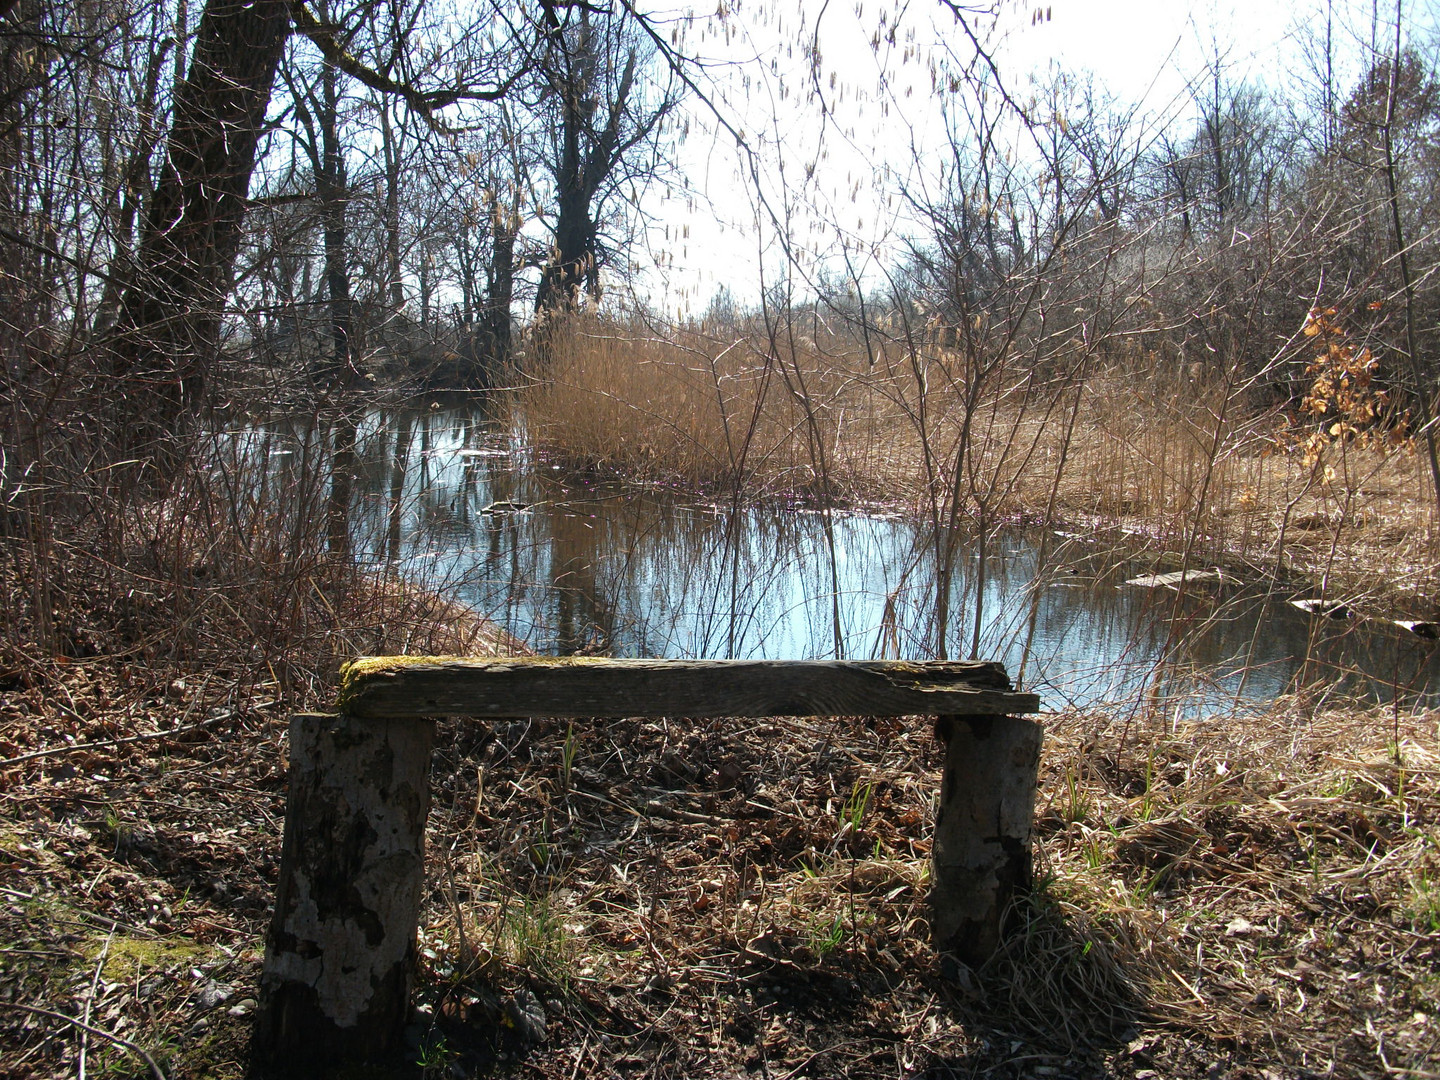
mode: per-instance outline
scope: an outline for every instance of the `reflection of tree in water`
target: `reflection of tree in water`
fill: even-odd
[[[405,479],[409,461],[411,441],[415,424],[414,418],[410,413],[397,410],[390,415],[387,426],[394,431],[394,452],[390,468],[386,547],[386,562],[392,565],[398,561],[400,553],[402,513]]]
[[[473,427],[467,420],[446,430],[427,414],[421,414],[418,423],[420,437],[417,489],[413,497],[420,530],[430,545],[451,546],[462,544],[475,534],[475,523],[491,478],[489,469],[482,460],[464,453],[472,435]],[[396,469],[391,485],[392,536],[401,498],[395,492],[404,492],[404,458],[397,443]],[[442,437],[446,446],[438,445]]]
[[[703,507],[630,486],[566,487],[532,464],[511,431],[479,416],[428,409],[367,416],[360,424],[353,470],[361,479],[348,512],[353,548],[486,615],[543,653],[605,652],[631,656],[800,657],[831,655],[838,625],[844,655],[924,658],[934,654],[936,572],[928,533],[914,524],[838,514],[830,523],[783,507]],[[1311,619],[1265,591],[1234,584],[1176,592],[1125,585],[1126,579],[1156,569],[1133,561],[1130,551],[1080,542],[1044,543],[1038,532],[1016,529],[992,534],[984,575],[963,545],[953,567],[950,633],[967,647],[979,636],[981,656],[1000,660],[1055,707],[1131,699],[1143,688],[1155,699],[1221,702],[1268,699],[1299,680],[1349,674],[1352,689],[1382,700],[1426,690],[1437,664],[1427,643],[1375,623],[1350,624]],[[267,463],[256,490],[287,515],[292,502],[309,499],[310,520],[323,519],[337,466],[332,449],[348,440],[330,418],[314,414],[237,435],[237,452]]]
[[[601,556],[600,541],[608,530],[597,528],[592,517],[581,512],[579,507],[557,504],[543,510],[550,539],[549,582],[555,610],[555,650],[560,655],[609,652],[614,647],[615,627],[615,601],[601,589],[597,577],[597,565]]]

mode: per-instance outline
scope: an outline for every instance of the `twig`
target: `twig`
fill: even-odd
[[[38,872],[43,870],[43,867],[39,864],[24,858],[4,848],[0,848],[0,857],[7,861],[24,865],[30,869]]]
[[[95,920],[113,929],[123,930],[142,938],[157,939],[160,935],[150,930],[86,910],[61,896],[51,898],[64,905],[83,921]],[[16,899],[32,901],[37,899],[36,895],[0,885],[0,892]]]
[[[819,1057],[827,1053],[834,1053],[853,1045],[855,1041],[851,1041],[821,1048],[812,1053],[793,1069],[779,1077],[779,1080],[791,1080],[805,1070]]]
[[[116,739],[54,747],[28,753],[0,761],[0,769],[7,768],[27,761],[79,751],[101,749],[179,735],[208,727],[236,716],[239,710],[231,709],[191,725]],[[278,699],[252,704],[250,708],[258,710],[278,704]]]
[[[571,792],[615,808],[639,818],[659,818],[683,823],[700,824],[716,827],[729,823],[735,819],[702,814],[681,809],[668,807],[656,801],[648,800],[637,807],[613,800],[597,793],[588,791],[578,786],[573,786]]]
[[[458,943],[463,967],[468,969],[473,966],[476,958],[469,945],[466,934],[463,914],[458,899],[458,892],[453,871],[453,844],[451,849],[446,852],[445,867],[449,888],[446,892],[446,898],[450,904],[455,921]]]
[[[578,1076],[585,1057],[588,1050],[588,1035],[582,1041],[582,1045],[576,1059],[576,1065],[570,1076],[570,1080],[575,1080]]]
[[[86,1032],[110,1041],[141,1057],[146,1063],[157,1080],[169,1080],[151,1055],[138,1045],[120,1036],[65,1014],[42,1008],[9,1001],[0,1001],[0,1007],[13,1009],[47,1017],[68,1023]]]
[[[114,933],[113,927],[98,958],[86,1002],[82,1019],[84,1024],[88,1025],[90,1019],[95,996]],[[79,1080],[86,1080],[87,1072],[88,1041],[89,1032],[82,1029],[82,1034],[77,1071]]]

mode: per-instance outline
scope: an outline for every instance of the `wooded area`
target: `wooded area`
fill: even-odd
[[[1082,1078],[1430,1075],[1440,1057],[1440,765],[1433,627],[1440,618],[1440,39],[1433,5],[1322,0],[1298,6],[1273,55],[1193,13],[1170,59],[1146,57],[1165,93],[1132,101],[1113,89],[1100,62],[1133,52],[1122,24],[1093,70],[1022,63],[1024,34],[1074,11],[962,2],[661,9],[629,0],[0,0],[0,870],[0,1072],[17,1076],[247,1076],[256,1015],[269,1054],[395,1051],[418,1076],[881,1077],[1029,1074]],[[644,603],[673,588],[698,612],[695,655],[775,655],[792,640],[826,660],[794,683],[757,661],[736,686],[709,661],[678,661],[675,693],[654,697],[649,662],[604,657],[642,640],[644,656],[684,652],[674,621],[617,615],[622,587]],[[358,1042],[296,1044],[336,997],[304,945],[316,924],[310,884],[350,920],[330,939],[386,1002],[344,1015]],[[1108,673],[1082,657],[1045,683],[1045,727],[1009,715],[1038,708],[1036,650],[1117,632],[1115,611],[1043,599],[1144,589]],[[1257,661],[1274,621],[1247,622],[1242,645],[1186,651],[1250,603],[1299,619],[1294,656]],[[511,596],[477,612],[473,582],[555,598],[538,617]],[[887,564],[875,582],[841,578],[856,543]],[[986,861],[985,903],[933,909],[930,895],[974,895],[973,857]],[[814,542],[818,569],[781,580],[797,536]],[[291,954],[261,994],[265,931]],[[318,827],[280,843],[286,796]],[[1067,678],[1121,689],[1062,708]],[[807,625],[787,638],[756,614],[768,604]],[[941,715],[937,733],[864,713]],[[281,880],[297,859],[326,867],[324,881]],[[986,660],[1003,638],[1020,691]],[[623,536],[597,504],[638,509]]]
[[[1296,14],[1294,68],[1272,82],[1242,72],[1218,37],[1182,101],[1154,112],[1112,96],[1093,75],[1062,70],[1027,77],[1001,70],[984,12],[940,4],[931,103],[944,138],[900,167],[882,162],[850,192],[898,208],[888,236],[868,246],[831,210],[823,140],[797,180],[781,140],[746,134],[729,102],[746,69],[706,63],[701,42],[741,18],[733,13],[658,16],[621,3],[486,4],[459,12],[422,2],[379,6],[215,4],[11,4],[4,16],[3,240],[6,246],[4,473],[7,532],[46,544],[56,521],[199,482],[185,471],[200,438],[250,408],[301,406],[324,413],[332,479],[327,547],[344,550],[356,447],[348,416],[375,391],[518,385],[526,430],[572,467],[767,493],[779,481],[834,503],[887,476],[896,453],[946,564],[957,536],[993,527],[1027,473],[1054,475],[1040,514],[1055,516],[1067,462],[1122,386],[1143,384],[1148,430],[1178,424],[1199,461],[1162,466],[1142,447],[1120,469],[1154,470],[1179,533],[1220,495],[1254,488],[1261,503],[1318,494],[1349,450],[1421,452],[1438,506],[1433,419],[1440,88],[1421,13],[1324,7]],[[698,196],[681,167],[690,131],[723,141],[754,201],[756,237],[782,255],[750,288],[721,287],[701,315],[664,315],[647,304],[674,253],[691,229],[652,210]],[[1302,496],[1225,478],[1234,460],[1256,461],[1266,442],[1298,463]],[[777,65],[772,92],[830,116],[825,86],[791,86]],[[873,38],[876,60],[896,63],[893,26]],[[885,430],[901,436],[882,452],[855,446]],[[833,92],[865,94],[835,71]]]
[[[5,422],[8,476],[29,467],[44,416],[84,421],[101,386],[127,397],[126,412],[101,418],[126,452],[239,390],[276,397],[378,380],[483,385],[503,378],[521,312],[560,312],[619,298],[639,265],[646,206],[668,190],[691,117],[717,107],[716,87],[680,43],[704,21],[580,3],[486,4],[463,13],[413,5],[230,4],[216,0],[194,13],[187,4],[11,5],[5,14],[7,126],[3,207],[12,278],[5,377],[20,410]],[[1073,374],[1076,346],[1098,366],[1137,351],[1188,379],[1222,377],[1239,353],[1251,406],[1285,402],[1303,416],[1314,374],[1295,339],[1311,308],[1327,311],[1377,393],[1330,409],[1343,429],[1424,432],[1432,370],[1435,174],[1440,104],[1433,58],[1403,13],[1296,12],[1302,69],[1269,86],[1235,74],[1222,42],[1175,117],[1152,116],[1110,96],[1092,76],[1062,71],[1021,91],[963,42],[982,15],[954,6],[955,46],[935,60],[949,72],[948,147],[892,192],[916,224],[886,265],[860,273],[854,256],[820,250],[773,278],[765,295],[729,292],[712,306],[718,335],[743,331],[746,314],[837,320],[872,356],[879,347],[953,347],[976,372],[964,381],[978,394],[1002,354],[1026,355],[1029,365]],[[755,171],[761,153],[720,109],[711,116]],[[792,211],[769,206],[765,227],[785,234]]]

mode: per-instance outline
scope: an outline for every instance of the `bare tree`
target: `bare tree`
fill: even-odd
[[[554,114],[549,155],[555,186],[555,216],[551,257],[543,270],[536,304],[538,312],[572,308],[583,290],[598,298],[600,290],[599,269],[606,256],[599,234],[598,221],[602,202],[624,182],[653,174],[657,166],[654,141],[663,120],[680,101],[676,82],[652,88],[653,48],[627,11],[606,11],[581,2],[564,6],[541,2],[542,62],[545,98]]]
[[[322,59],[312,80],[305,81],[305,73],[287,69],[283,75],[290,92],[297,122],[296,141],[308,159],[313,183],[313,191],[322,224],[325,281],[330,313],[331,354],[328,362],[318,372],[326,383],[354,383],[359,380],[352,349],[352,315],[347,220],[347,207],[350,195],[348,183],[348,148],[341,142],[340,76],[332,62]]]
[[[132,275],[121,297],[119,318],[109,340],[112,371],[129,384],[124,403],[128,450],[159,443],[198,398],[214,361],[251,179],[275,76],[293,22],[315,44],[330,67],[382,93],[394,95],[435,125],[442,110],[461,103],[493,100],[507,92],[510,80],[490,81],[491,65],[430,72],[428,82],[374,68],[348,50],[350,34],[322,11],[318,16],[298,0],[208,0],[197,27],[188,74],[177,88],[164,165],[150,200]],[[467,28],[457,25],[448,32],[463,40]],[[339,178],[339,158],[326,167]]]
[[[273,80],[291,24],[288,0],[209,0],[200,19],[188,74],[176,90],[173,117],[164,163],[149,204],[131,278],[121,297],[119,317],[110,342],[113,371],[127,381],[126,410],[139,413],[143,421],[125,424],[134,449],[151,442],[172,427],[183,409],[198,398],[219,340],[221,317]]]

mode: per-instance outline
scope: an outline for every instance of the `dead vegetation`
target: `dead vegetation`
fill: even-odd
[[[411,1031],[417,1072],[427,1075],[730,1077],[872,1076],[1247,1077],[1431,1075],[1440,1052],[1440,768],[1437,718],[1355,709],[1312,713],[1293,700],[1262,716],[1223,717],[1186,726],[1099,714],[1049,716],[1037,826],[1039,879],[1003,955],[976,971],[931,953],[925,923],[929,820],[941,762],[924,720],[616,721],[442,725],[434,773],[421,1013]],[[0,863],[0,1041],[8,1077],[115,1075],[164,1076],[241,1076],[283,817],[286,713],[325,700],[172,664],[98,658],[8,666],[0,699]]]
[[[434,773],[421,1013],[411,1031],[415,1072],[430,1076],[483,1075],[706,1077],[1268,1077],[1433,1076],[1440,1045],[1440,767],[1435,716],[1291,702],[1177,728],[1162,703],[1136,713],[1049,716],[1037,827],[1039,879],[1004,953],[980,971],[935,956],[927,941],[928,836],[940,761],[925,720],[879,725],[860,719],[443,724]],[[331,703],[335,661],[361,652],[490,652],[513,645],[434,594],[356,570],[281,513],[254,514],[242,531],[208,510],[203,484],[133,518],[96,514],[115,534],[49,536],[44,547],[12,545],[3,564],[7,627],[0,670],[0,1076],[243,1076],[249,1029],[284,817],[287,715]]]
[[[973,533],[1007,520],[1117,533],[1177,560],[1226,562],[1267,576],[1309,580],[1319,588],[1425,619],[1435,613],[1436,543],[1427,466],[1402,425],[1374,430],[1345,427],[1340,438],[1278,406],[1235,371],[1194,375],[1156,355],[1124,348],[1032,366],[1027,358],[982,361],[913,336],[870,350],[859,336],[818,321],[804,334],[793,332],[793,312],[779,336],[754,327],[649,327],[578,317],[547,332],[545,359],[517,398],[518,422],[547,456],[575,473],[613,475],[754,501],[773,496],[855,504],[882,502],[924,520]],[[1327,421],[1348,416],[1333,403]]]

